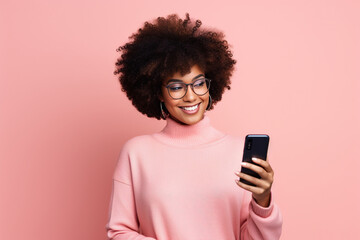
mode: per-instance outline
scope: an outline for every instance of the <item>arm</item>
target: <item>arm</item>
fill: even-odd
[[[106,225],[107,235],[110,240],[156,240],[153,238],[144,236],[139,233],[139,222],[136,211],[135,198],[132,183],[130,160],[130,153],[131,145],[128,141],[123,147],[118,160],[113,177],[113,186],[109,210],[109,219]]]
[[[254,183],[257,186],[252,186],[236,181],[237,185],[248,191],[245,194],[242,212],[246,219],[242,219],[241,232],[241,239],[270,240],[275,240],[280,238],[282,227],[282,216],[278,207],[274,202],[271,192],[271,188],[273,181],[274,172],[268,162],[260,159],[254,159],[252,160],[263,167],[260,167],[250,163],[247,163],[242,166],[248,168],[258,173],[261,177],[261,180],[240,172],[235,174],[239,177],[243,178],[250,182]]]
[[[135,202],[133,197],[133,193],[132,186],[128,184],[114,179],[113,182],[113,188],[111,200],[110,205],[109,216],[109,220],[106,226],[107,231],[107,235],[110,240],[156,240],[153,238],[144,236],[139,233],[138,224],[138,220],[136,215]]]
[[[280,239],[282,228],[282,216],[280,210],[273,200],[270,196],[270,203],[268,207],[263,207],[256,203],[255,199],[250,194],[246,194],[244,201],[244,205],[243,214],[245,217],[241,226],[241,240],[251,240],[249,239],[258,240],[275,240]]]

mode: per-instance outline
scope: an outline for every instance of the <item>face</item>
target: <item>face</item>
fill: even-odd
[[[169,95],[168,90],[165,86],[171,83],[181,82],[186,83],[192,83],[196,81],[205,77],[204,72],[195,64],[191,69],[190,73],[182,76],[180,73],[176,73],[172,76],[167,79],[163,82],[162,91],[162,95],[159,100],[163,101],[169,113],[171,118],[180,123],[183,124],[191,125],[196,123],[203,119],[205,112],[209,102],[209,92],[201,96],[196,95],[189,84],[185,97],[178,99],[174,99]]]

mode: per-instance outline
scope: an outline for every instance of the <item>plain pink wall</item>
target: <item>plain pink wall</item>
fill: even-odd
[[[360,6],[359,1],[325,1],[315,0],[279,1],[167,1],[56,1],[35,0],[31,1],[1,1],[0,6],[0,181],[0,239],[49,239],[53,240],[76,239],[105,239],[112,175],[122,144],[131,137],[161,130],[165,122],[147,118],[136,111],[122,92],[113,71],[118,54],[115,49],[126,42],[128,37],[140,27],[144,21],[176,12],[183,18],[188,11],[192,17],[201,19],[205,25],[223,30],[232,46],[237,63],[231,90],[226,92],[221,102],[208,114],[216,127],[231,134],[244,136],[248,133],[268,133],[271,137],[269,158],[275,171],[274,194],[284,216],[282,239],[302,240],[323,239],[360,239],[358,225],[360,221],[360,158],[360,97]]]

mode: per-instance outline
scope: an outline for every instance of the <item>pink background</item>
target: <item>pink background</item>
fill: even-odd
[[[244,136],[248,133],[268,133],[271,137],[269,159],[275,171],[274,196],[284,215],[283,239],[301,240],[306,239],[360,239],[359,225],[360,219],[360,158],[360,69],[360,3],[355,0],[322,1],[318,0],[274,1],[153,1],[56,1],[35,0],[31,1],[0,1],[0,137],[0,239],[49,239],[53,240],[76,239],[106,239],[105,225],[107,221],[112,175],[122,144],[131,137],[161,130],[165,122],[147,118],[136,111],[121,91],[119,83],[113,73],[115,61],[118,55],[115,49],[126,42],[128,37],[140,27],[144,21],[175,12],[184,17],[186,12],[209,26],[223,30],[232,46],[237,63],[231,90],[226,92],[222,100],[209,115],[214,126],[231,134]]]

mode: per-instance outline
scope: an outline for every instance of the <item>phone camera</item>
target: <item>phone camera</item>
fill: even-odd
[[[252,144],[252,139],[249,139],[248,143],[247,141],[247,150],[251,150]]]

